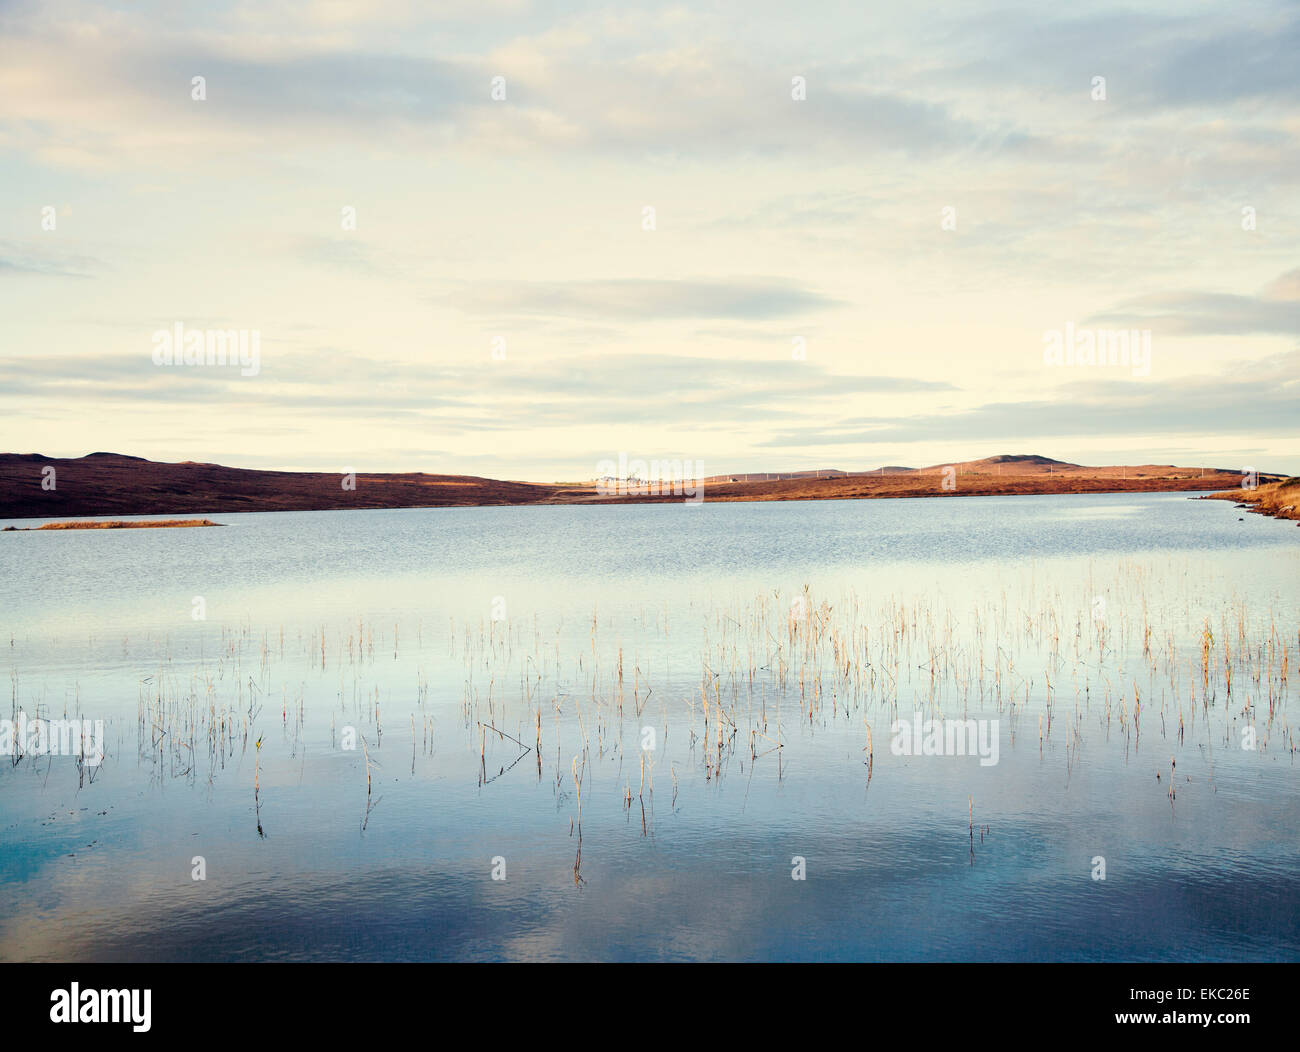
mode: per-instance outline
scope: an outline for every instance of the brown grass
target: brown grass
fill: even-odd
[[[865,473],[818,478],[798,478],[706,482],[701,485],[705,502],[899,498],[1125,492],[1159,492],[1209,490],[1240,480],[1240,472],[1166,466],[1102,467],[1063,465],[1051,472],[1006,464],[1000,473],[995,466],[983,464],[953,465],[953,472],[946,477],[942,467],[869,474]],[[598,493],[593,485],[571,487],[556,493],[548,503],[681,502],[681,494],[609,496]]]
[[[1280,481],[1263,483],[1253,490],[1237,489],[1212,494],[1208,499],[1229,500],[1239,504],[1248,505],[1252,512],[1282,519],[1300,520],[1300,477],[1291,477]]]
[[[5,532],[39,530],[119,529],[209,527],[223,525],[206,519],[135,521],[82,521],[49,523],[36,527],[21,528],[9,526],[5,528]]]

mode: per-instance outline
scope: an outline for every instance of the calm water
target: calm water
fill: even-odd
[[[9,695],[0,715],[103,720],[106,758],[93,770],[62,754],[0,759],[0,960],[426,959],[1287,960],[1300,959],[1300,784],[1294,748],[1300,533],[1295,526],[1176,494],[794,503],[454,509],[224,515],[225,529],[0,534],[0,635]],[[891,725],[922,719],[974,720],[998,742],[996,764],[970,755],[896,755]]]

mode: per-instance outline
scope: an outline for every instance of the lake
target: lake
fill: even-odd
[[[1156,960],[1163,961],[1300,959],[1300,786],[1291,721],[1300,617],[1300,535],[1295,526],[1180,494],[1129,494],[800,502],[462,508],[222,515],[225,528],[0,534],[0,628],[12,726],[75,718],[102,727],[102,763],[33,738],[0,760],[0,960]]]

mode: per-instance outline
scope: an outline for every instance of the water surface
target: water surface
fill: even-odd
[[[1295,527],[1180,493],[902,500],[442,509],[225,515],[226,529],[8,533],[0,538],[0,631],[11,698],[6,715],[103,719],[107,757],[93,771],[62,755],[0,760],[0,958],[101,960],[424,959],[1280,960],[1300,957],[1300,794],[1292,726],[1300,563]],[[969,756],[895,756],[889,728],[919,711],[927,718],[996,721],[997,765]]]

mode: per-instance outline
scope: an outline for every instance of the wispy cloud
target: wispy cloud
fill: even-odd
[[[0,357],[0,403],[39,404],[43,399],[66,406],[158,403],[292,412],[341,412],[363,419],[383,419],[399,414],[420,417],[440,428],[510,429],[568,427],[578,415],[586,423],[620,423],[631,416],[665,427],[705,417],[718,426],[746,428],[756,412],[772,419],[810,417],[820,399],[828,396],[922,394],[955,390],[950,383],[901,377],[836,374],[820,367],[777,360],[760,362],[664,355],[587,355],[516,368],[485,368],[483,363],[447,366],[361,356],[333,350],[279,352],[264,346],[261,372],[254,383],[234,369],[155,366],[145,352],[131,356]],[[673,400],[661,397],[664,391],[680,392]]]
[[[50,247],[36,248],[0,241],[0,277],[22,275],[50,277],[87,278],[102,265],[98,261],[89,257],[72,254]]]
[[[1193,335],[1241,335],[1258,333],[1300,335],[1300,268],[1288,272],[1271,282],[1257,296],[1222,293],[1179,291],[1151,295],[1130,300],[1109,311],[1095,315],[1089,322],[1123,326],[1158,328],[1163,332]]]
[[[794,316],[839,305],[834,299],[776,278],[739,278],[724,280],[642,280],[632,279],[556,282],[534,281],[510,281],[475,284],[447,295],[443,302],[476,313],[494,317],[519,316],[547,316],[642,322],[689,319],[761,320]]]
[[[1265,431],[1294,440],[1300,439],[1300,352],[1293,352],[1256,366],[1248,377],[1236,372],[1138,386],[1128,381],[1086,381],[1067,384],[1055,398],[981,404],[967,411],[849,418],[820,426],[783,430],[762,443],[769,447],[892,444],[939,440],[961,449],[962,445],[995,440],[1013,442],[1033,434],[1038,442],[1093,435],[1213,434],[1232,435]]]

